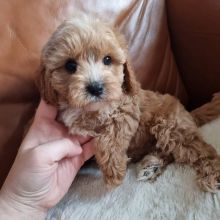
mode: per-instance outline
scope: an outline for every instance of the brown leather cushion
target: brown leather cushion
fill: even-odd
[[[0,75],[0,140],[0,184],[3,181],[15,156],[18,147],[22,138],[24,127],[28,120],[33,114],[35,105],[39,99],[37,90],[34,85],[34,80],[36,77],[36,70],[39,64],[40,51],[50,35],[65,18],[75,11],[80,10],[88,12],[95,12],[116,23],[125,34],[129,42],[131,59],[136,71],[138,79],[142,82],[143,88],[147,88],[164,92],[168,92],[177,96],[186,104],[187,96],[176,66],[170,46],[170,42],[167,27],[165,7],[165,0],[131,0],[121,1],[115,0],[106,2],[102,0],[68,0],[64,1],[56,0],[51,1],[43,0],[34,1],[24,0],[20,1],[14,0],[9,0],[1,2],[0,13]]]
[[[168,21],[171,33],[171,40],[178,66],[188,93],[191,108],[194,108],[210,100],[213,93],[220,91],[220,1],[218,0],[207,1],[187,0],[182,1],[172,0],[167,0]]]

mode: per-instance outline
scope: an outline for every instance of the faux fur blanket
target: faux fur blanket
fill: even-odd
[[[74,181],[72,187],[64,198],[57,206],[50,210],[47,220],[57,219],[62,220],[151,220],[220,220],[220,191],[216,194],[207,193],[200,191],[195,182],[195,174],[193,170],[187,166],[180,166],[176,164],[171,164],[166,170],[154,183],[141,182],[137,182],[136,177],[135,166],[131,165],[127,173],[124,183],[113,191],[108,191],[105,186],[102,180],[100,171],[96,167],[91,165],[82,169],[77,177]],[[205,140],[214,146],[220,154],[220,118],[200,128],[200,130]]]

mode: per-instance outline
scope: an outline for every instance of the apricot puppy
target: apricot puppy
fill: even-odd
[[[70,19],[59,26],[46,45],[43,50],[40,78],[40,90],[44,99],[59,108],[59,118],[68,128],[70,133],[93,136],[95,144],[95,157],[103,173],[106,183],[112,186],[121,184],[126,172],[128,160],[138,161],[138,179],[153,181],[163,170],[167,164],[173,161],[180,163],[188,164],[196,170],[198,184],[204,190],[213,192],[217,190],[220,185],[220,159],[213,147],[203,141],[198,132],[197,127],[191,115],[184,108],[177,99],[169,95],[163,95],[150,91],[145,91],[141,89],[128,62],[128,53],[126,41],[117,29],[99,19],[84,16]]]

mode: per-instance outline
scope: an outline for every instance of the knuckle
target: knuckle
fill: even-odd
[[[64,138],[63,140],[66,146],[71,147],[75,144],[68,138]]]

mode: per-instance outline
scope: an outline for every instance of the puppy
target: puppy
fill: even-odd
[[[59,118],[68,128],[71,134],[89,135],[94,137],[95,155],[98,164],[103,173],[105,182],[112,187],[121,184],[125,175],[128,161],[139,162],[137,166],[139,180],[154,181],[169,163],[173,161],[189,165],[197,171],[197,181],[200,187],[204,190],[213,192],[217,190],[220,185],[220,159],[213,147],[204,142],[191,115],[184,108],[177,99],[167,94],[163,95],[150,91],[142,90],[135,78],[131,66],[129,65],[127,44],[123,36],[118,30],[107,23],[95,18],[81,16],[67,20],[59,26],[43,49],[42,54],[39,86],[43,98],[52,104],[57,106],[59,110]]]

